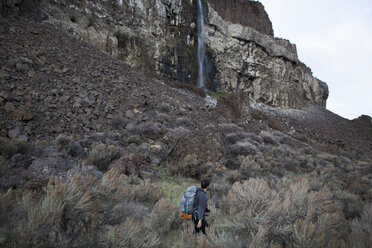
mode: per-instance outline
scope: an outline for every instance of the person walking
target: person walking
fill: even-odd
[[[193,216],[194,228],[194,233],[199,233],[200,229],[205,236],[206,234],[204,229],[209,226],[205,219],[205,213],[211,212],[210,211],[207,204],[207,197],[206,193],[209,188],[210,182],[208,179],[205,179],[201,181],[201,188],[197,189],[193,205]]]

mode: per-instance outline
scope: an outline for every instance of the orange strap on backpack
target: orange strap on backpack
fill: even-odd
[[[182,212],[180,212],[180,216],[181,220],[188,221],[190,221],[192,219],[192,215],[188,215]]]

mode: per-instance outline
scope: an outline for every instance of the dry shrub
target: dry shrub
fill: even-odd
[[[18,153],[23,154],[27,154],[34,153],[38,148],[38,147],[27,142],[23,140],[15,139],[0,138],[0,152],[1,156],[5,159],[9,159]]]
[[[100,184],[102,194],[105,194],[109,196],[111,201],[119,202],[125,199],[130,201],[134,201],[142,203],[151,204],[155,204],[161,197],[161,192],[159,188],[155,187],[150,183],[146,181],[138,179],[137,177],[131,176],[127,176],[123,174],[119,173],[118,169],[112,169],[104,174],[101,185]]]
[[[126,220],[110,229],[102,234],[100,238],[100,247],[120,247],[124,248],[131,247],[135,248],[140,247],[161,247],[159,239],[153,232],[150,232],[140,223],[131,218],[127,218]]]
[[[139,135],[133,135],[129,136],[125,141],[125,144],[129,145],[133,143],[137,145],[139,145],[141,143],[141,139]]]
[[[190,127],[192,124],[193,123],[191,119],[187,117],[178,117],[176,120],[176,124],[177,126],[181,126]]]
[[[296,132],[295,132],[291,134],[293,138],[306,143],[307,141],[308,143],[308,138],[303,134]]]
[[[237,170],[230,170],[232,171],[227,171],[226,176],[227,181],[231,184],[235,183],[236,182],[241,180],[242,176],[242,174]]]
[[[361,217],[361,218],[354,220],[351,225],[351,234],[349,238],[349,246],[347,247],[356,248],[367,248],[372,247],[372,206],[369,202],[369,204],[365,204],[363,210]]]
[[[179,165],[177,169],[177,174],[183,175],[187,175],[194,176],[194,177],[198,174],[198,170],[199,162],[197,156],[194,154],[188,154]]]
[[[354,194],[349,193],[344,191],[340,191],[335,193],[335,197],[338,201],[337,204],[338,210],[342,211],[347,219],[351,219],[353,218],[360,217],[363,209],[363,204],[361,198]]]
[[[176,165],[169,168],[170,174],[174,175],[197,178],[204,177],[202,178],[208,177],[210,176],[212,168],[210,163],[202,163],[198,160],[198,156],[195,154],[187,154],[183,159],[183,160]]]
[[[135,128],[134,131],[136,134],[151,135],[155,135],[164,133],[163,132],[162,125],[158,122],[154,122],[150,120],[151,121],[147,121],[139,123]]]
[[[112,145],[108,145],[104,144],[100,143],[102,144],[95,145],[90,152],[86,161],[87,166],[88,165],[93,165],[97,167],[98,169],[103,170],[107,170],[111,162],[120,157],[120,149]]]
[[[264,161],[261,164],[259,160],[258,159],[258,163],[255,158],[256,157],[250,156],[240,156],[239,155],[238,160],[240,164],[239,173],[241,175],[241,179],[245,179],[246,180],[253,176],[254,176],[265,170],[266,165]]]
[[[159,190],[148,183],[135,178],[118,174],[117,171],[112,170],[104,175],[102,180],[98,181],[91,177],[84,178],[79,175],[75,175],[70,182],[64,182],[51,178],[44,192],[38,193],[30,191],[12,190],[0,195],[0,246],[25,247],[91,247],[98,244],[104,247],[159,247],[159,240],[156,234],[152,233],[144,224],[149,217],[149,207],[159,200],[161,195]],[[159,202],[157,208],[168,212],[179,213],[173,209],[167,208]]]
[[[231,152],[236,155],[246,155],[255,154],[258,152],[256,147],[254,145],[247,141],[241,142],[240,141],[230,147]]]
[[[126,199],[118,203],[114,202],[109,202],[108,204],[104,204],[104,208],[108,210],[104,214],[102,219],[104,224],[112,225],[116,225],[120,223],[129,217],[137,221],[142,221],[143,217],[147,214],[148,210],[148,206],[147,208],[144,204],[137,202],[133,202]]]
[[[257,141],[258,136],[253,133],[241,132],[232,132],[234,133],[230,133],[225,136],[226,140],[231,144],[233,144],[244,139],[248,138],[247,140]]]
[[[207,228],[207,236],[201,234],[197,235],[196,236],[193,232],[193,227],[189,227],[185,228],[181,233],[179,238],[175,244],[173,244],[173,247],[182,248],[187,248],[202,247],[209,248],[220,247],[222,246],[218,246],[212,241],[209,228]]]
[[[214,245],[213,247],[248,247],[248,243],[237,235],[234,234],[236,233],[227,233],[223,231],[222,232],[216,231],[214,232],[208,232],[212,234],[213,235],[210,235],[212,241]]]
[[[259,179],[254,179],[252,178],[242,183],[236,182],[232,187],[227,196],[227,201],[230,205],[230,210],[231,214],[235,214],[243,211],[248,208],[252,208],[253,212],[257,213],[263,210],[263,208],[267,207],[270,201],[273,199],[275,192],[271,191],[266,181]]]
[[[155,205],[149,219],[149,225],[150,229],[156,231],[159,235],[163,236],[174,230],[178,230],[181,225],[181,221],[179,217],[179,212],[178,208],[171,203],[167,201],[163,198],[161,198]]]
[[[269,144],[276,145],[278,142],[277,138],[271,133],[265,131],[261,131],[260,135],[263,139],[264,142]]]
[[[209,223],[210,225],[206,230],[206,236],[201,233],[197,235],[194,234],[194,229],[193,225],[188,225],[181,230],[180,234],[178,234],[177,241],[172,244],[171,247],[186,248],[203,247],[210,248],[239,247],[248,247],[247,243],[243,240],[235,233],[227,233],[223,231],[219,231],[215,228],[213,224]]]
[[[66,150],[71,143],[72,141],[71,137],[70,137],[60,134],[56,139],[55,144],[56,148],[60,151],[62,151]]]
[[[231,184],[223,180],[218,180],[217,178],[213,178],[210,185],[209,190],[211,198],[210,200],[219,208],[223,208],[227,206],[226,205],[222,199],[222,197],[227,195],[227,194],[231,188]]]
[[[124,129],[128,123],[129,122],[128,118],[121,115],[114,115],[111,117],[110,124],[112,125],[113,129]]]
[[[335,247],[330,244],[338,244],[337,248],[338,247],[346,247],[344,241],[337,238],[339,235],[337,230],[342,222],[343,216],[338,213],[334,213],[330,214],[326,213],[322,214],[316,222],[312,222],[308,220],[297,219],[292,228],[293,247],[305,248],[308,247]]]
[[[1,227],[4,227],[6,223],[10,223],[12,217],[10,213],[11,213],[17,203],[17,199],[18,200],[23,196],[19,196],[18,192],[10,188],[6,193],[2,194],[0,194],[0,219]]]
[[[342,213],[335,211],[335,204],[332,193],[326,188],[323,188],[319,191],[311,191],[307,180],[301,179],[293,183],[284,182],[278,192],[271,189],[266,181],[262,179],[251,179],[242,183],[237,182],[233,185],[226,198],[230,211],[229,218],[233,223],[239,237],[252,247],[269,247],[275,244],[283,243],[291,247],[329,247],[330,244],[342,244],[342,235],[345,219]]]
[[[42,197],[37,197],[33,192],[29,191],[19,192],[15,194],[9,192],[1,197],[1,201],[11,201],[13,208],[6,213],[0,213],[9,215],[9,222],[5,223],[7,231],[5,244],[20,247],[40,247],[86,245],[97,223],[96,212],[99,208],[96,203],[96,201],[92,199],[93,193],[88,185],[95,180],[92,178],[87,178],[83,180],[80,176],[74,176],[71,182],[67,183],[60,182],[54,178],[51,178]]]
[[[163,113],[158,113],[156,117],[156,121],[163,124],[166,124],[172,120],[172,118],[169,114]]]
[[[144,203],[148,203],[152,205],[157,201],[159,200],[161,196],[160,189],[153,187],[150,183],[144,182],[142,184],[136,185],[127,185],[123,188],[119,189],[120,195],[126,195],[130,200]]]

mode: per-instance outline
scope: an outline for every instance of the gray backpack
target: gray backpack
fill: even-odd
[[[193,211],[193,207],[194,199],[196,194],[197,188],[196,186],[191,186],[187,188],[186,192],[182,195],[180,203],[180,210],[181,212],[186,214],[187,215],[191,215]]]

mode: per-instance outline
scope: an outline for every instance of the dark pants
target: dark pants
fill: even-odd
[[[206,235],[205,228],[206,227],[208,227],[208,224],[205,219],[202,220],[202,224],[200,228],[197,228],[197,227],[199,220],[197,217],[193,216],[194,226],[194,233],[199,233],[200,231],[201,230],[204,235]]]

